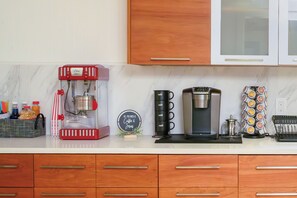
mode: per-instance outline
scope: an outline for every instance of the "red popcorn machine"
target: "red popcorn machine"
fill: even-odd
[[[59,109],[58,120],[61,120],[61,126],[59,130],[59,138],[65,140],[96,140],[108,136],[110,132],[110,129],[108,125],[108,109],[107,105],[108,99],[108,90],[109,70],[103,66],[99,65],[65,65],[59,68],[59,77],[61,88],[58,92],[59,98]]]

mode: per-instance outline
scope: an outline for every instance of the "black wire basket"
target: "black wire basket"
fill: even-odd
[[[275,115],[271,117],[274,124],[275,130],[276,131],[275,136],[276,140],[282,142],[297,142],[297,116],[279,115]]]

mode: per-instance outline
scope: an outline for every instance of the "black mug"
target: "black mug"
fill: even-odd
[[[168,90],[154,90],[155,101],[168,101],[174,98],[174,93],[172,91]]]
[[[156,124],[158,122],[165,122],[171,120],[175,117],[175,114],[172,112],[160,111],[156,111],[155,114],[155,120]]]
[[[163,137],[167,137],[171,136],[169,134],[170,130],[171,130],[175,127],[175,123],[173,122],[158,122],[156,123],[155,124],[155,135],[152,137],[156,137],[158,138]],[[170,128],[170,124],[174,125]]]
[[[174,107],[174,103],[169,101],[155,101],[155,111],[168,111],[173,109]]]

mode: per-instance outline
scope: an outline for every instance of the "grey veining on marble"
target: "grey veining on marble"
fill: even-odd
[[[154,90],[168,89],[174,91],[175,95],[172,101],[176,104],[173,110],[176,116],[173,120],[177,126],[172,131],[172,133],[183,133],[182,106],[181,94],[183,89],[195,86],[208,86],[217,88],[222,90],[221,113],[221,125],[230,114],[240,119],[240,96],[245,85],[257,85],[266,86],[268,90],[268,128],[270,132],[274,132],[273,124],[271,122],[271,117],[275,112],[275,99],[278,97],[288,99],[288,114],[293,115],[297,115],[297,68],[265,67],[213,67],[209,66],[205,67],[173,66],[147,66],[125,65],[113,64],[115,65],[104,65],[110,68],[109,95],[109,121],[112,134],[117,134],[117,117],[124,109],[133,109],[139,112],[143,120],[143,134],[148,135],[153,135],[154,131],[154,105],[153,94]],[[59,83],[57,75],[57,69],[60,65],[49,64],[39,65],[0,65],[0,100],[18,101],[20,103],[24,101],[32,102],[34,100],[40,100],[42,111],[47,116],[47,133],[49,134],[49,124],[54,93],[59,87]]]

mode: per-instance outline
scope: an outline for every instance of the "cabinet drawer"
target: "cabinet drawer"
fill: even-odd
[[[10,197],[19,198],[32,198],[33,196],[33,188],[0,188],[0,197],[3,198],[12,198]]]
[[[88,198],[95,198],[96,196],[96,189],[94,188],[35,188],[34,194],[35,196],[33,197],[38,198],[50,197],[57,198],[66,198],[64,197],[71,198],[75,198],[79,197]]]
[[[35,186],[38,187],[95,187],[95,155],[35,155],[34,159],[35,181]]]
[[[96,155],[97,177],[97,186],[100,187],[157,187],[157,155]]]
[[[297,188],[240,188],[239,191],[239,198],[296,198],[297,196]]]
[[[122,198],[128,198],[126,197],[135,198],[141,197],[152,198],[157,198],[158,196],[158,189],[156,188],[97,188],[97,198],[113,197]]]
[[[277,156],[267,155],[258,155],[254,156],[239,156],[239,186],[242,187],[297,187],[297,156],[291,155],[281,155]]]
[[[193,198],[197,197],[210,198],[216,197],[221,198],[237,198],[238,196],[238,192],[237,188],[160,188],[159,197],[160,198],[165,198],[182,197]]]
[[[0,155],[0,186],[3,187],[33,187],[33,155],[18,155],[10,154],[8,155]]]
[[[159,163],[160,187],[236,187],[238,182],[237,179],[238,170],[237,159],[238,159],[237,155],[161,155],[159,158]]]

